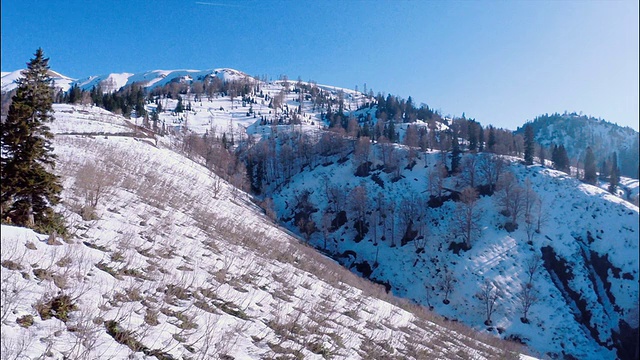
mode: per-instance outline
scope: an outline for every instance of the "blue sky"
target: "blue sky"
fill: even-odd
[[[365,83],[375,92],[392,93],[438,109],[445,115],[465,115],[481,122],[512,129],[542,113],[577,111],[638,129],[639,107],[639,44],[638,1],[434,1],[239,1],[217,0],[187,1],[74,1],[6,0],[1,2],[2,72],[23,68],[38,46],[43,48],[54,70],[75,78],[114,72],[138,72],[157,69],[203,69],[231,67],[253,75],[266,75],[275,79],[281,74],[327,84],[362,90]]]

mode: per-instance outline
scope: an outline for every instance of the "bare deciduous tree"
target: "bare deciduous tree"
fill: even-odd
[[[533,283],[523,283],[521,286],[521,290],[518,295],[518,299],[520,300],[520,304],[523,312],[523,316],[520,320],[524,323],[529,323],[528,317],[528,313],[532,305],[538,301],[538,292]]]
[[[488,326],[492,324],[491,317],[495,311],[497,303],[499,297],[499,292],[497,286],[490,281],[486,279],[481,286],[479,292],[475,295],[481,302],[484,308],[486,320],[485,320],[484,324]]]
[[[368,201],[365,187],[361,185],[352,189],[349,195],[351,209],[355,212],[356,216],[356,221],[358,233],[362,236],[365,224]]]
[[[444,184],[444,180],[447,176],[447,172],[446,168],[443,163],[439,162],[434,165],[434,167],[428,172],[428,186],[430,195],[436,197],[441,197]]]
[[[489,186],[491,192],[494,190],[500,176],[504,171],[506,167],[505,161],[500,157],[493,154],[486,153],[479,155],[478,164],[478,174],[481,181],[485,184]]]
[[[513,229],[517,228],[517,221],[524,208],[524,204],[525,192],[523,188],[519,186],[517,180],[512,172],[504,172],[499,178],[497,185],[498,194],[497,199],[498,203],[503,207],[503,215],[504,215],[510,218],[510,225]]]
[[[474,188],[477,184],[478,180],[478,164],[479,162],[477,154],[469,154],[462,159],[461,167],[461,178],[464,185]]]
[[[85,202],[81,209],[81,215],[85,221],[95,218],[95,210],[100,200],[106,193],[111,186],[115,185],[116,181],[116,176],[107,170],[99,167],[93,163],[87,163],[80,168],[76,176],[75,185],[76,188],[84,198]]]
[[[454,274],[445,264],[443,271],[440,272],[440,277],[438,283],[439,288],[444,293],[443,304],[450,304],[449,295],[453,292],[455,284],[457,281],[454,276]]]
[[[476,190],[471,187],[467,187],[461,191],[460,201],[457,204],[455,213],[456,235],[463,239],[466,249],[470,249],[473,241],[477,237],[479,230],[478,221],[479,223],[479,215],[476,208],[478,195]]]
[[[369,137],[363,136],[357,140],[355,149],[354,158],[355,162],[354,163],[356,170],[361,166],[369,161],[370,154],[371,148],[371,143]]]

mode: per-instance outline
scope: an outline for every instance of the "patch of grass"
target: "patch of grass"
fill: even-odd
[[[158,312],[154,310],[148,309],[146,309],[146,312],[144,318],[145,323],[146,323],[151,326],[156,326],[160,324],[158,320]]]
[[[207,312],[215,314],[217,312],[216,311],[215,307],[214,307],[205,301],[203,300],[197,300],[194,302],[194,306],[198,308]]]
[[[25,315],[17,319],[16,322],[21,326],[25,328],[27,328],[33,325],[34,320],[32,315],[28,314],[29,315]]]
[[[56,264],[57,266],[61,267],[65,267],[69,266],[72,262],[72,258],[69,256],[64,256],[64,257],[57,261]]]
[[[239,309],[238,309],[236,305],[230,302],[221,302],[216,304],[217,307],[224,312],[228,314],[236,317],[243,320],[249,320],[250,318],[243,310]]]
[[[10,270],[22,270],[24,269],[23,266],[18,263],[11,260],[4,260],[3,262],[2,260],[1,266]]]
[[[110,257],[111,261],[116,262],[123,262],[124,260],[124,254],[121,252],[123,251],[117,251],[113,253],[112,253]]]
[[[126,268],[119,271],[119,274],[121,274],[125,276],[135,277],[144,280],[148,280],[149,278],[141,271],[137,269],[132,269]]]
[[[109,250],[107,247],[98,245],[87,241],[83,241],[82,243],[88,247],[94,249],[101,251],[106,252]]]
[[[122,280],[122,278],[117,270],[114,269],[106,264],[102,262],[95,264],[96,267],[101,270],[111,275],[115,278],[119,280]]]
[[[53,278],[53,274],[50,272],[44,269],[39,269],[39,268],[33,270],[33,273],[36,278],[42,281],[47,280],[52,280]]]
[[[192,298],[193,296],[192,292],[183,287],[182,287],[178,285],[168,284],[166,287],[165,294],[169,296],[175,296],[177,299],[182,300],[188,300]]]
[[[75,305],[69,295],[62,294],[46,302],[39,302],[34,306],[43,321],[54,317],[64,322],[68,320],[69,313],[78,309],[76,303]]]

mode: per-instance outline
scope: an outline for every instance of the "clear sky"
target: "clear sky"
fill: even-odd
[[[158,69],[204,69],[231,67],[253,75],[266,75],[276,80],[282,73],[293,79],[314,80],[319,83],[363,90],[364,84],[375,92],[392,93],[439,110],[444,115],[465,115],[483,123],[513,129],[540,114],[569,111],[580,112],[637,129],[639,116],[639,12],[637,0],[601,1],[384,1],[380,0],[256,1],[203,0],[199,1],[150,1],[2,0],[1,5],[1,71],[12,71],[23,67],[39,46],[43,48],[53,70],[74,78],[117,72],[139,72]]]

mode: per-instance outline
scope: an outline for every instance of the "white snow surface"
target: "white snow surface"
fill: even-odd
[[[474,332],[407,304],[398,308],[399,300],[386,296],[380,287],[361,280],[305,245],[266,219],[247,195],[224,183],[218,195],[211,191],[218,179],[206,169],[171,149],[171,139],[157,141],[125,134],[131,122],[94,107],[54,105],[55,152],[58,157],[56,171],[64,182],[63,204],[58,207],[67,220],[72,237],[65,240],[2,224],[1,254],[2,260],[2,358],[154,359],[153,351],[175,358],[220,358],[226,355],[238,359],[265,359],[287,354],[322,360],[324,354],[337,359],[370,359],[393,355],[411,359],[443,359],[463,357],[478,359],[501,358],[505,347],[514,346]],[[54,318],[43,315],[47,304],[62,295],[68,295],[75,306],[66,318],[53,310]],[[101,194],[94,215],[80,216],[91,192]],[[106,333],[108,328],[122,339],[134,339],[129,346]]]

